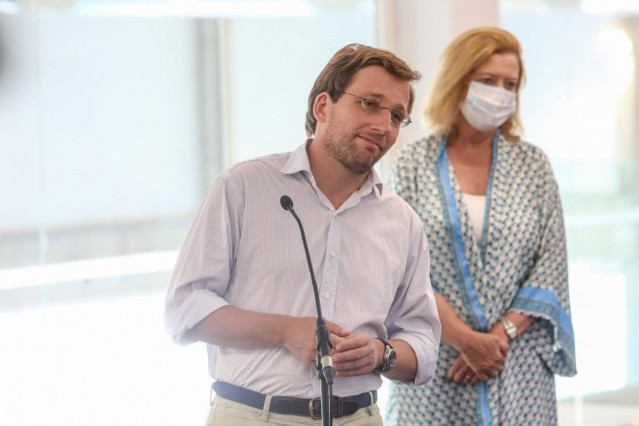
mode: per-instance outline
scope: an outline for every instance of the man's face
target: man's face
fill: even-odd
[[[347,169],[356,174],[367,174],[374,165],[394,144],[400,129],[391,123],[391,110],[407,111],[410,93],[409,83],[392,76],[381,66],[369,66],[358,71],[345,90],[349,94],[342,94],[334,104],[326,93],[326,119],[318,122],[318,134],[324,142],[327,152]],[[383,107],[387,108],[376,114],[365,110],[359,97],[369,99],[378,99]]]

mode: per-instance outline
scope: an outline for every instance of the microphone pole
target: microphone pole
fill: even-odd
[[[319,354],[316,358],[317,376],[321,382],[321,400],[322,426],[332,426],[332,413],[331,406],[334,371],[331,354],[330,332],[322,315],[320,303],[319,293],[313,270],[304,230],[301,221],[293,209],[293,202],[289,196],[285,195],[280,198],[280,203],[283,209],[289,211],[296,220],[299,226],[312,282],[314,292],[317,314],[317,318],[315,335]]]

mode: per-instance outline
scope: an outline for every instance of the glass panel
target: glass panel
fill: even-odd
[[[632,10],[595,10],[593,5],[619,6],[622,2],[528,2],[502,1],[502,25],[521,40],[527,72],[527,83],[521,97],[522,115],[526,130],[525,139],[542,147],[551,159],[561,191],[566,218],[570,268],[570,286],[577,353],[578,375],[573,378],[558,378],[557,390],[560,401],[560,425],[596,425],[629,424],[639,419],[639,269],[639,128],[636,123],[637,87],[636,49],[638,40],[639,20]]]
[[[0,358],[0,424],[102,425],[175,424],[204,424],[208,411],[210,381],[204,344],[183,348],[173,344],[163,330],[163,298],[176,255],[206,191],[221,169],[240,159],[293,148],[304,141],[305,100],[318,72],[337,48],[354,41],[373,44],[375,1],[317,2],[298,0],[269,1],[254,9],[241,1],[57,1],[0,2],[0,201],[0,339],[3,343]]]

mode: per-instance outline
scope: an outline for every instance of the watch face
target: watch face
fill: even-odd
[[[395,367],[395,362],[397,357],[397,353],[392,347],[388,346],[386,346],[386,350],[384,353],[384,363],[382,366],[382,371],[385,372],[389,371],[391,368]]]
[[[396,352],[394,348],[390,344],[384,340],[380,338],[379,340],[385,345],[385,347],[382,365],[375,370],[378,372],[385,373],[392,369],[395,365],[396,361]]]
[[[395,350],[391,350],[391,352],[389,356],[388,368],[389,370],[393,368],[395,366],[396,360],[396,354]]]

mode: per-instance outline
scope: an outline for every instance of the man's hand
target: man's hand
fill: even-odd
[[[348,377],[357,376],[371,373],[379,364],[383,356],[384,346],[381,341],[366,334],[361,333],[345,338],[335,336],[332,340],[334,346],[332,353],[333,365],[337,376]]]
[[[294,354],[298,358],[307,364],[314,367],[316,366],[316,357],[318,353],[315,334],[317,318],[313,317],[303,317],[299,318],[291,318],[286,328],[284,346]],[[350,332],[338,325],[329,321],[325,322],[331,334],[331,343],[334,345],[343,338],[349,336]]]

